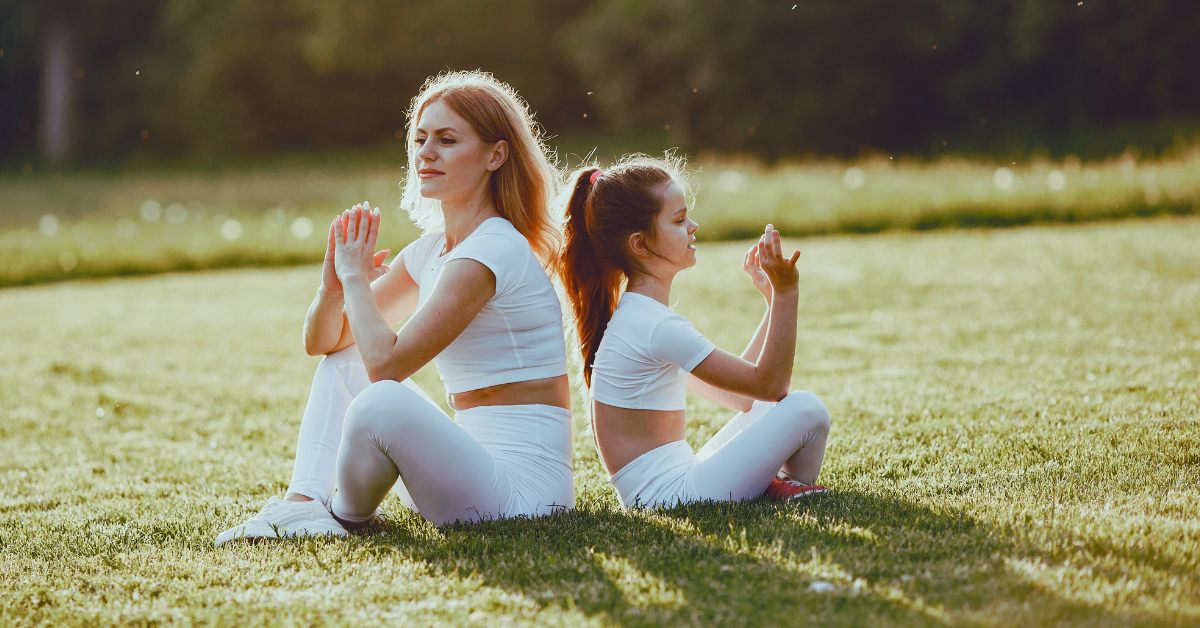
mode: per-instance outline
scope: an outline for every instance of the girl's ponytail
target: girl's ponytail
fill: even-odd
[[[605,330],[617,307],[623,282],[642,270],[640,262],[629,249],[628,238],[633,232],[639,232],[652,239],[656,233],[655,218],[662,206],[662,192],[668,182],[675,181],[685,184],[681,159],[669,154],[665,159],[655,159],[642,155],[627,156],[605,172],[591,166],[578,170],[570,178],[570,195],[564,211],[567,220],[564,230],[565,244],[555,269],[569,299],[583,364],[582,371],[585,386],[590,388],[593,362]]]
[[[585,385],[589,387],[593,362],[601,339],[616,306],[622,277],[621,272],[598,255],[588,232],[588,201],[593,186],[592,175],[600,171],[595,167],[581,169],[572,177],[570,197],[566,208],[565,245],[559,259],[558,274],[570,302],[582,360],[582,371]]]

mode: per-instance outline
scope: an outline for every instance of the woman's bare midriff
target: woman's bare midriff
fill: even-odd
[[[593,430],[597,446],[609,475],[614,475],[628,464],[645,453],[664,445],[685,439],[685,410],[673,411],[649,410],[620,408],[599,402],[593,402]]]
[[[568,376],[564,374],[556,377],[509,383],[448,395],[448,405],[457,412],[480,406],[493,406],[538,404],[571,409],[571,398]]]

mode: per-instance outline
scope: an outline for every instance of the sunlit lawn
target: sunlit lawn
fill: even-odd
[[[286,624],[543,624],[946,625],[1195,625],[1200,622],[1200,385],[1200,220],[1189,218],[1067,227],[799,239],[803,291],[795,386],[817,392],[829,406],[835,421],[822,480],[834,493],[790,504],[697,505],[660,512],[620,512],[587,436],[576,430],[576,511],[548,518],[435,528],[403,514],[394,498],[384,504],[398,519],[383,536],[307,544],[287,542],[213,550],[212,538],[286,488],[299,418],[316,361],[300,351],[300,321],[320,274],[314,266],[74,282],[0,290],[0,624],[87,625],[121,623]],[[702,245],[699,268],[680,277],[676,306],[722,347],[740,349],[763,307],[737,269],[744,243]],[[687,438],[698,446],[731,414],[694,399]],[[442,389],[428,368],[417,379],[437,396]]]
[[[344,208],[364,200],[385,210],[383,241],[394,247],[417,235],[399,207],[403,155],[396,149],[393,154],[347,162],[332,158],[268,162],[209,171],[174,166],[144,167],[118,174],[89,171],[0,175],[0,287],[76,278],[140,274],[176,270],[297,264],[321,259],[328,220]],[[751,237],[770,221],[792,236],[825,234],[1083,222],[1143,216],[1200,214],[1200,152],[1199,148],[1157,160],[1138,160],[1131,154],[1104,162],[1082,163],[1077,159],[992,163],[949,159],[932,163],[877,156],[850,163],[819,161],[766,167],[750,162],[694,160],[699,237],[709,241]],[[563,152],[563,164],[578,166],[579,154]]]

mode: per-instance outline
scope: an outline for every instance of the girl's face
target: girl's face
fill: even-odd
[[[507,155],[507,143],[502,140],[492,145],[485,145],[466,121],[440,100],[429,104],[424,108],[419,118],[412,150],[416,152],[420,194],[424,197],[445,201],[461,201],[469,199],[486,185],[489,175],[502,165]]]
[[[696,262],[695,234],[699,225],[690,218],[685,196],[682,188],[674,179],[664,186],[662,194],[662,208],[656,216],[656,232],[653,243],[653,248],[658,257],[678,269],[693,267]]]

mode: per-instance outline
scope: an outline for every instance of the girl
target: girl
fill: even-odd
[[[409,166],[402,204],[427,234],[405,247],[389,269],[380,265],[387,252],[374,253],[380,213],[357,205],[331,224],[322,284],[305,320],[304,342],[308,354],[325,356],[317,370],[300,429],[293,477],[285,499],[272,498],[257,516],[217,537],[217,545],[236,538],[272,538],[278,535],[339,534],[376,522],[377,507],[392,486],[406,503],[434,524],[523,515],[536,516],[574,505],[570,398],[559,300],[540,262],[553,260],[561,237],[547,207],[556,179],[527,108],[510,87],[481,72],[458,72],[432,78],[414,100],[408,116]],[[457,420],[452,420],[408,378],[431,359],[436,363]],[[389,326],[409,318],[397,334]]]
[[[716,348],[685,319],[667,306],[674,275],[696,263],[695,234],[698,226],[690,217],[677,163],[637,156],[625,159],[607,172],[588,167],[573,175],[573,189],[567,208],[566,245],[557,268],[571,303],[583,361],[583,378],[589,389],[595,442],[621,501],[625,508],[707,500],[743,500],[765,494],[775,498],[796,497],[826,490],[815,484],[823,459],[831,419],[822,401],[810,392],[789,392],[796,340],[798,294],[797,251],[783,258],[779,234],[769,224],[759,242],[746,253],[743,266],[767,301],[767,313],[741,357]],[[696,454],[684,440],[685,425],[685,387],[738,413]]]

